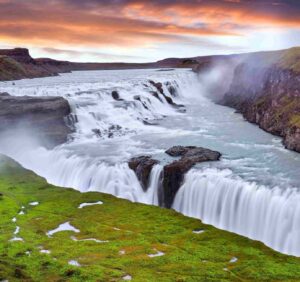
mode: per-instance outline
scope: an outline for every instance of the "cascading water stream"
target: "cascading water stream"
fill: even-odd
[[[198,218],[221,229],[228,230],[263,242],[274,249],[284,253],[300,256],[300,208],[299,204],[300,198],[300,193],[295,189],[281,189],[277,187],[272,189],[245,181],[237,177],[235,178],[230,170],[205,169],[201,171],[193,170],[186,175],[184,183],[178,192],[173,205],[174,209],[188,216]]]
[[[173,208],[187,215],[201,219],[205,222],[261,241],[280,252],[300,256],[300,191],[288,187],[297,187],[300,158],[292,153],[285,150],[274,137],[245,122],[231,110],[214,104],[198,92],[206,91],[199,83],[195,74],[188,70],[178,70],[163,72],[152,70],[131,71],[121,71],[77,72],[56,77],[16,81],[14,86],[9,82],[0,84],[2,90],[14,95],[64,96],[71,103],[76,128],[76,132],[70,142],[49,150],[37,146],[35,141],[31,147],[30,135],[20,138],[17,132],[15,140],[0,140],[0,151],[19,161],[23,166],[46,178],[48,182],[59,186],[75,188],[83,192],[94,191],[107,193],[136,202],[158,205],[158,193],[161,183],[162,165],[157,165],[152,168],[148,190],[144,192],[134,172],[128,168],[127,162],[131,157],[151,154],[164,163],[167,159],[164,150],[174,145],[193,145],[206,147],[222,152],[224,157],[220,164],[211,164],[211,168],[194,169],[188,173],[182,186],[176,196]],[[159,92],[149,80],[162,83],[163,92],[177,104],[185,104],[187,109],[186,115],[167,102],[166,98],[160,94],[159,99],[152,92]],[[112,91],[117,91],[120,96],[119,100],[112,99]],[[273,164],[280,164],[280,173],[277,166]]]

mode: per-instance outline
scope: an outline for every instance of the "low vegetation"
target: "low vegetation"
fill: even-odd
[[[285,69],[289,69],[297,73],[300,73],[300,47],[296,47],[286,50],[282,51],[282,55],[280,56],[279,57],[278,66]]]
[[[26,72],[22,65],[13,59],[9,57],[5,56],[0,56],[0,81],[3,80],[13,80],[22,78],[26,76]]]
[[[126,280],[141,281],[300,281],[300,259],[278,253],[266,247],[261,243],[206,225],[195,219],[185,217],[173,211],[129,202],[109,195],[97,193],[88,193],[82,194],[74,190],[55,187],[33,173],[24,169],[10,159],[1,156],[0,161],[0,241],[0,280],[17,281],[122,281]],[[63,223],[69,223],[75,231],[63,231],[46,235],[50,230],[54,230]],[[81,203],[99,203],[79,208]]]

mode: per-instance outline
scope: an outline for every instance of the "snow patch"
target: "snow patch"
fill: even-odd
[[[77,237],[71,236],[71,239],[74,241],[80,242],[83,241],[93,241],[97,243],[106,243],[110,241],[107,240],[99,240],[94,238],[80,239],[75,238]]]
[[[16,228],[14,232],[14,235],[17,235],[19,232],[20,231],[20,227],[18,226],[16,226]]]
[[[41,251],[40,249],[40,253],[46,254],[50,254],[52,252],[49,250],[42,249]]]
[[[29,205],[34,206],[40,205],[39,204],[39,202],[35,201],[37,202],[33,202],[29,203]]]
[[[236,257],[232,257],[230,261],[230,263],[234,263],[237,262],[238,259]]]
[[[163,256],[166,254],[162,252],[155,250],[158,252],[155,254],[148,254],[148,258],[149,256],[150,258]]]
[[[201,234],[205,232],[205,230],[194,230],[193,233],[196,234]]]
[[[77,262],[79,261],[73,260],[71,260],[67,263],[70,265],[80,267],[81,265]]]
[[[127,275],[125,276],[121,279],[128,281],[132,280],[132,276],[131,275]]]
[[[24,241],[23,238],[19,237],[13,237],[10,241],[10,242],[14,242],[18,241],[23,242]]]
[[[61,224],[55,229],[51,230],[46,233],[47,236],[50,237],[54,234],[59,232],[66,231],[71,231],[77,233],[81,232],[80,231],[80,230],[71,225],[70,222],[66,222]]]
[[[97,201],[99,202],[89,203],[84,203],[80,204],[78,208],[80,209],[85,207],[88,206],[98,205],[102,205],[104,203],[101,201]]]

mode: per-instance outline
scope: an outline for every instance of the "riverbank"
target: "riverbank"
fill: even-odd
[[[185,217],[173,211],[145,205],[131,203],[106,194],[96,193],[87,193],[83,194],[71,189],[60,188],[47,184],[45,180],[20,166],[13,161],[2,156],[0,160],[1,223],[0,274],[0,280],[18,281],[119,281],[132,279],[132,281],[262,281],[299,281],[300,259],[280,254],[266,247],[261,243],[203,224],[198,220]],[[61,230],[68,229],[71,231],[56,232],[59,225]],[[91,202],[98,204],[88,206]]]

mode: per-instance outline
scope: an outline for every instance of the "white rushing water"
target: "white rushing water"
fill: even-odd
[[[279,139],[264,132],[255,126],[246,122],[231,109],[214,104],[206,96],[208,88],[205,81],[199,80],[196,75],[189,70],[160,71],[156,70],[132,70],[128,71],[108,71],[76,72],[55,77],[0,83],[0,89],[13,95],[64,96],[72,104],[73,118],[76,122],[76,132],[68,143],[51,150],[36,146],[30,136],[24,136],[0,143],[0,151],[14,158],[24,166],[44,177],[51,183],[56,185],[75,188],[83,192],[92,191],[104,192],[133,201],[158,205],[158,191],[163,164],[172,160],[163,151],[174,145],[193,145],[205,147],[222,152],[223,156],[221,162],[200,164],[187,174],[184,182],[176,196],[173,208],[187,215],[201,219],[206,223],[261,241],[280,252],[300,256],[300,194],[299,190],[300,158],[298,154],[285,150],[281,144]],[[152,169],[148,190],[144,192],[134,172],[128,168],[127,161],[131,157],[148,153],[162,162]],[[152,94],[158,90],[148,81],[162,82],[165,95],[173,99],[175,103],[186,105],[186,114],[169,104],[160,93],[159,99]],[[112,98],[111,91],[117,91],[123,101],[117,101]]]

